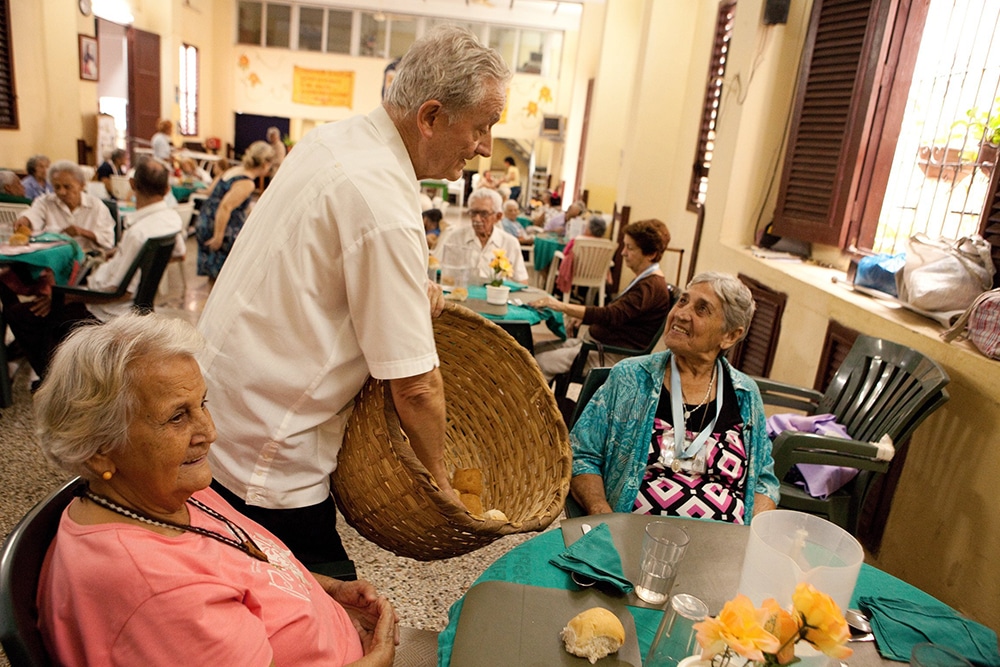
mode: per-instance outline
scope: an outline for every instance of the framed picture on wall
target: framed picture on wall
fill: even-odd
[[[97,38],[80,34],[78,35],[79,49],[79,76],[81,80],[97,81],[99,77],[99,60],[98,43]]]

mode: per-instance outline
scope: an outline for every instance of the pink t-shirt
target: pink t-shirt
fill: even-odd
[[[137,525],[114,523],[86,526],[75,523],[64,511],[57,536],[43,563],[38,595],[41,631],[55,663],[68,666],[82,665],[264,665],[344,665],[364,656],[359,638],[345,610],[325,593],[318,583],[277,538],[235,510],[208,488],[193,496],[246,530],[271,561],[266,564],[214,539],[189,532],[175,537],[164,536]],[[228,527],[196,508],[190,507],[191,524],[230,536]]]

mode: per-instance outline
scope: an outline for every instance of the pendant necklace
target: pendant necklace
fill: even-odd
[[[685,421],[690,418],[692,412],[702,407],[708,400],[716,375],[716,366],[713,365],[712,375],[704,397],[698,405],[690,407],[686,402],[684,406],[684,417]]]
[[[201,527],[179,524],[164,520],[152,518],[136,510],[119,505],[107,498],[94,493],[88,488],[84,488],[78,495],[86,498],[100,505],[113,512],[141,522],[160,527],[194,533],[211,538],[235,548],[260,561],[269,562],[267,555],[263,552],[245,530],[215,510],[190,497],[186,502],[226,525],[236,538],[230,537]]]

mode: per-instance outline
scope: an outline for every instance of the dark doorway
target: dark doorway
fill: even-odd
[[[289,134],[290,121],[288,118],[236,113],[234,117],[234,148],[235,156],[239,157],[252,142],[260,140],[266,141],[266,133],[268,128],[273,126],[278,128],[283,138]]]

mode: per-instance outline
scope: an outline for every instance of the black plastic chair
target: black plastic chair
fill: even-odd
[[[30,510],[5,539],[0,556],[0,641],[12,667],[48,667],[52,664],[45,649],[41,634],[37,628],[38,616],[36,597],[42,563],[48,548],[56,533],[62,512],[72,499],[75,491],[84,482],[79,478],[74,478],[52,493]]]
[[[90,303],[109,302],[121,299],[127,292],[131,281],[136,271],[141,271],[139,283],[133,298],[133,309],[143,313],[153,312],[154,302],[159,283],[170,260],[175,244],[176,235],[168,235],[148,239],[119,284],[113,291],[99,291],[83,287],[53,286],[53,300],[62,299],[67,295],[75,295]]]
[[[941,366],[917,351],[893,342],[862,335],[857,339],[824,393],[771,380],[755,377],[765,404],[787,407],[810,414],[833,413],[853,439],[849,440],[788,430],[778,435],[773,442],[775,472],[781,482],[779,507],[821,515],[852,533],[856,533],[859,517],[872,482],[877,474],[886,472],[891,462],[875,460],[876,447],[872,444],[887,434],[896,445],[907,439],[921,422],[950,398],[944,388],[951,379]],[[814,463],[858,468],[859,473],[849,484],[825,499],[811,497],[801,488],[783,480],[795,463]]]
[[[583,383],[586,376],[586,365],[590,352],[597,352],[602,356],[598,364],[604,366],[603,353],[627,356],[639,356],[652,354],[663,335],[665,328],[666,318],[665,318],[645,348],[638,349],[599,344],[592,342],[584,341],[568,373],[557,375],[554,379],[554,393],[558,400],[565,397],[570,383]],[[670,309],[675,304],[678,297],[678,291],[676,287],[668,283],[667,287],[670,294]]]
[[[528,321],[520,320],[499,320],[494,322],[509,334],[523,347],[531,354],[534,355],[533,338],[531,330],[531,325]]]
[[[571,430],[581,415],[584,409],[596,392],[606,381],[612,368],[606,367],[592,368],[584,382],[571,418],[567,423],[567,427]],[[567,494],[565,509],[567,517],[571,518],[584,515],[585,513],[582,508],[573,498],[571,494]]]
[[[5,343],[7,327],[3,314],[2,306],[0,308],[0,408],[5,408],[12,405],[12,394],[11,381],[8,369],[6,343]]]

